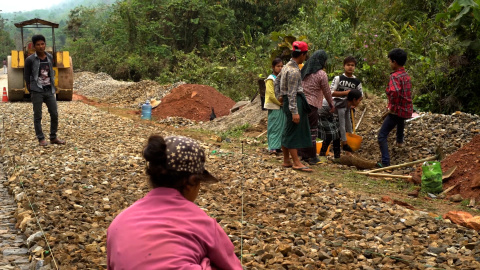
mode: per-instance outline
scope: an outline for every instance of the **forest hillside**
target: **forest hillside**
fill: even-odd
[[[353,55],[358,60],[356,74],[368,91],[381,95],[384,91],[390,73],[387,56],[390,50],[397,47],[405,49],[409,53],[406,68],[412,79],[415,105],[419,110],[443,113],[451,113],[458,110],[480,114],[480,100],[478,74],[480,70],[480,42],[479,38],[480,14],[480,0],[388,0],[322,0],[318,1],[268,0],[263,1],[245,0],[99,0],[84,0],[85,5],[73,5],[74,0],[52,10],[13,14],[2,14],[4,20],[0,32],[0,56],[5,57],[13,43],[19,43],[18,30],[14,29],[13,22],[36,17],[61,23],[56,33],[57,47],[71,52],[76,70],[108,73],[116,79],[135,81],[150,79],[163,83],[182,82],[211,85],[235,100],[253,97],[257,90],[257,80],[268,75],[272,58],[280,56],[288,61],[290,44],[295,40],[305,40],[309,45],[311,53],[320,48],[329,54],[327,72],[330,78],[343,72],[342,61],[347,55]]]

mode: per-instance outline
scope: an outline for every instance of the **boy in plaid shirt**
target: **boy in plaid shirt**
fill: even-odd
[[[407,58],[407,54],[403,49],[395,48],[389,52],[388,57],[390,60],[390,66],[394,72],[391,73],[389,84],[386,90],[386,94],[388,99],[388,111],[378,135],[378,141],[382,157],[381,162],[383,167],[390,166],[390,159],[387,139],[390,132],[396,127],[396,143],[397,147],[402,147],[404,140],[404,132],[405,120],[411,118],[413,111],[413,107],[411,93],[411,81],[410,77],[406,72],[404,68]]]

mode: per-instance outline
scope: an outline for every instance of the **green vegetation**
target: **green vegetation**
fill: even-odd
[[[246,123],[248,124],[241,125],[228,130],[219,134],[223,141],[226,138],[237,138],[241,137],[244,133],[250,126],[250,124]]]
[[[105,72],[117,79],[136,81],[144,79],[152,79],[162,83],[169,83],[182,80],[191,83],[211,85],[235,100],[253,96],[257,90],[257,79],[270,73],[270,62],[273,57],[289,58],[289,46],[293,40],[306,40],[311,50],[324,49],[329,55],[327,71],[330,78],[342,72],[342,59],[349,54],[355,56],[358,61],[356,74],[372,92],[379,94],[384,92],[390,72],[387,56],[388,51],[396,47],[404,48],[410,54],[406,67],[412,78],[415,106],[421,110],[443,113],[450,113],[458,110],[480,114],[480,82],[476,79],[480,69],[480,0],[392,0],[388,1],[372,0],[304,0],[300,1],[284,0],[117,0],[104,1],[85,0],[85,3],[97,3],[101,5],[83,5],[56,12],[54,17],[51,10],[45,19],[59,22],[62,28],[58,30],[60,48],[71,51],[76,68],[96,72]],[[15,21],[37,17],[43,17],[40,11],[29,16],[25,13],[16,14]],[[11,30],[9,25],[6,30],[14,41]]]

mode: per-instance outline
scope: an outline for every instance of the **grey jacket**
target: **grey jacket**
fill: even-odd
[[[37,56],[37,53],[35,53],[26,58],[25,62],[24,73],[24,79],[26,83],[30,85],[29,91],[42,92],[44,91],[42,86],[39,81],[40,60]],[[53,68],[53,56],[46,52],[47,59],[49,64],[50,72],[50,77],[52,93],[55,94],[56,91],[55,86],[55,74]]]

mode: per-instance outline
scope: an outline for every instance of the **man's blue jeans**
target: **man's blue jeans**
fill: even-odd
[[[383,166],[390,166],[390,158],[388,148],[388,136],[391,131],[397,126],[396,135],[396,143],[403,143],[404,139],[405,118],[403,118],[393,114],[388,114],[383,123],[378,135],[378,141],[382,157],[381,162]]]

